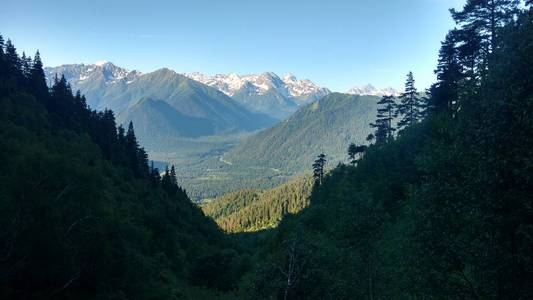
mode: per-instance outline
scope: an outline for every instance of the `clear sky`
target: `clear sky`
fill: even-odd
[[[3,0],[0,16],[0,33],[14,42],[18,49],[33,54],[38,47],[41,52],[45,65],[52,66],[69,63],[92,63],[102,60],[108,60],[120,66],[147,72],[166,66],[179,72],[199,72],[210,74],[234,72],[244,74],[271,71],[281,75],[290,72],[301,78],[307,78],[335,91],[345,91],[352,86],[370,83],[380,87],[390,86],[402,89],[406,73],[412,69],[420,89],[430,86],[434,79],[433,70],[435,66],[440,42],[453,24],[448,11],[450,7],[461,7],[465,0],[260,0],[167,0],[163,1],[107,0],[72,0],[68,1],[50,0]]]

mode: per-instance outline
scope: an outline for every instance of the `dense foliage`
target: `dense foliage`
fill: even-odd
[[[228,152],[224,157],[236,167],[243,168],[269,167],[293,174],[297,174],[308,169],[313,163],[319,153],[326,153],[331,167],[342,161],[346,161],[346,147],[350,142],[363,143],[371,130],[370,124],[373,120],[373,113],[376,109],[379,98],[375,96],[364,96],[332,93],[317,101],[301,108],[294,115],[272,127],[248,138]]]
[[[216,199],[211,202],[202,205],[202,209],[207,216],[212,217],[221,228],[227,232],[245,232],[256,231],[276,227],[279,222],[288,214],[295,214],[299,212],[309,205],[309,197],[313,186],[312,181],[309,177],[295,178],[289,182],[278,187],[266,190],[241,190],[227,194]]]
[[[32,60],[19,58],[11,41],[5,43],[0,39],[0,159],[0,258],[0,299],[156,299],[212,297],[220,291],[227,291],[235,285],[241,268],[237,253],[227,243],[215,223],[206,218],[200,210],[192,204],[185,193],[176,183],[176,175],[173,168],[160,179],[158,171],[149,168],[146,154],[137,143],[132,125],[125,131],[122,127],[116,128],[112,111],[99,112],[88,110],[82,95],[74,96],[64,78],[57,79],[50,92],[46,86],[39,55]],[[204,270],[217,268],[229,272],[235,271],[235,276],[222,276],[223,272],[204,274]]]
[[[194,206],[176,182],[180,170],[169,168],[160,179],[158,172],[148,166],[147,157],[137,143],[132,126],[127,130],[116,128],[112,112],[90,112],[80,94],[73,96],[64,79],[57,79],[50,92],[44,83],[40,58],[19,57],[12,43],[0,41],[0,227],[0,296],[4,299],[213,299],[217,298],[280,299],[533,299],[533,289],[533,37],[533,11],[529,0],[525,9],[519,9],[515,1],[468,1],[462,11],[451,11],[457,23],[443,43],[436,72],[439,81],[431,88],[427,107],[400,124],[400,133],[390,135],[392,124],[385,120],[389,133],[362,152],[351,146],[352,166],[341,165],[315,182],[305,180],[267,191],[250,190],[233,193],[203,208],[229,231],[244,231],[270,227],[284,217],[277,229],[226,236]],[[321,101],[301,111],[309,115],[332,102]],[[378,118],[387,118],[388,111],[378,111]],[[332,97],[342,101],[345,97],[333,93]],[[305,191],[312,188],[310,199]]]
[[[408,125],[397,138],[370,146],[356,167],[342,166],[332,171],[323,184],[315,186],[309,207],[300,214],[283,220],[270,242],[258,255],[264,262],[243,283],[243,291],[252,297],[298,299],[533,299],[533,139],[533,11],[518,11],[511,1],[468,1],[461,15],[468,15],[471,21],[458,20],[459,28],[451,32],[444,43],[437,71],[440,80],[432,89],[427,119]],[[499,19],[491,34],[488,30],[469,31],[476,19],[487,17],[475,11],[488,2],[499,4],[492,12],[511,14]],[[477,39],[479,49],[469,45],[469,52],[464,52],[469,42]]]

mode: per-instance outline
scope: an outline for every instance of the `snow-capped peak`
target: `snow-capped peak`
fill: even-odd
[[[102,60],[95,62],[94,65],[99,66],[103,66],[110,63],[109,61],[105,60]]]
[[[402,93],[401,92],[391,87],[383,88],[377,88],[371,84],[365,84],[367,85],[360,86],[356,86],[352,88],[347,91],[348,94],[360,95],[379,96],[389,95],[398,96]]]
[[[299,80],[292,74],[288,74],[281,78],[273,72],[265,72],[261,74],[238,75],[234,73],[228,74],[218,74],[211,76],[195,72],[197,73],[183,74],[187,77],[218,89],[229,96],[234,96],[241,88],[245,88],[248,92],[253,91],[259,95],[264,94],[273,89],[285,97],[290,98],[302,103],[318,99],[328,94],[329,90],[320,87],[309,80]]]
[[[297,79],[294,74],[290,73],[288,73],[283,76],[283,81],[288,82],[292,82],[297,81]]]
[[[49,79],[53,78],[56,74],[60,75],[64,75],[68,82],[75,83],[80,83],[90,79],[97,80],[101,80],[106,84],[114,84],[123,82],[127,84],[134,82],[138,77],[142,75],[140,71],[132,71],[119,67],[108,61],[99,61],[95,63],[87,65],[83,64],[72,64],[55,67],[49,67],[45,68],[45,73]]]

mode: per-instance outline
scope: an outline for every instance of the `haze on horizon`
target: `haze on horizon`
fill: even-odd
[[[300,78],[307,78],[334,91],[344,92],[353,86],[369,83],[379,87],[391,86],[401,90],[407,72],[413,70],[419,90],[428,87],[434,80],[433,72],[441,40],[453,24],[447,8],[463,6],[464,0],[426,0],[372,1],[368,0],[296,1],[212,1],[208,0],[190,1],[108,1],[27,1],[7,0],[0,14],[0,27],[4,36],[12,39],[20,50],[32,55],[38,47],[45,63],[50,66],[72,63],[91,63],[107,60],[126,68],[149,72],[162,67],[167,67],[181,73],[201,72],[206,74],[229,73],[247,74],[271,71],[280,75],[291,73]]]

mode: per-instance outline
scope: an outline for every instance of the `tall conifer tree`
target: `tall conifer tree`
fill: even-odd
[[[320,153],[314,162],[313,167],[313,177],[316,184],[321,185],[322,185],[323,180],[324,176],[324,169],[326,162],[326,155],[322,153]]]
[[[11,41],[12,40],[8,39],[5,46],[5,54],[4,54],[6,65],[7,63],[8,71],[12,72],[13,73],[11,74],[16,76],[20,74],[21,70],[21,63],[15,47]]]
[[[462,60],[466,65],[468,69],[468,77],[472,82],[471,86],[474,87],[481,77],[484,77],[489,66],[488,57],[498,46],[498,36],[500,28],[513,21],[518,13],[519,0],[468,0],[462,10],[458,11],[454,9],[450,10],[453,18],[459,27],[458,32],[458,36],[460,44],[459,51]]]
[[[407,73],[407,78],[405,82],[405,90],[400,97],[400,102],[397,106],[396,112],[400,117],[401,115],[401,119],[398,123],[398,130],[401,131],[407,127],[414,124],[418,121],[420,113],[420,98],[415,86],[415,80],[412,72]]]
[[[439,54],[438,64],[435,73],[437,76],[437,82],[432,86],[430,91],[431,97],[431,103],[429,103],[431,110],[438,112],[444,112],[450,114],[454,111],[458,96],[458,88],[460,80],[463,76],[462,72],[462,68],[459,62],[457,44],[457,32],[452,30],[447,35],[442,44]]]
[[[397,114],[402,117],[398,124],[398,128],[400,131],[405,129],[407,127],[414,124],[418,121],[420,113],[420,101],[419,94],[415,86],[415,82],[414,77],[412,72],[409,72],[406,80],[404,93],[400,97],[400,103],[397,107]]]
[[[21,70],[26,83],[27,82],[29,81],[32,64],[32,61],[30,56],[26,56],[25,52],[23,52],[21,58]]]
[[[29,82],[30,87],[32,91],[38,99],[42,99],[48,96],[48,88],[46,82],[43,66],[40,55],[40,52],[37,50],[34,57],[32,66],[30,71]]]
[[[393,133],[396,129],[392,126],[392,122],[395,117],[397,117],[396,104],[392,95],[384,95],[380,100],[377,104],[378,104],[377,114],[375,123],[369,124],[376,129],[374,136],[377,144],[381,144],[393,138]]]

